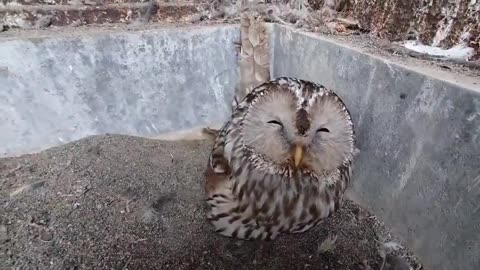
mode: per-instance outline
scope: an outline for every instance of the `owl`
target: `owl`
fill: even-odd
[[[247,240],[272,240],[284,233],[298,233],[305,232],[336,211],[350,182],[353,161],[356,153],[354,127],[350,113],[343,102],[333,91],[313,82],[287,77],[280,77],[257,86],[237,105],[230,118],[217,133],[205,172],[205,189],[207,196],[208,218],[215,228],[216,232],[224,236]]]

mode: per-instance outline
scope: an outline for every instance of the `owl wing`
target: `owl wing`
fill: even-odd
[[[339,167],[339,181],[337,181],[334,187],[334,211],[338,210],[343,199],[345,191],[349,187],[351,182],[352,168],[352,162],[348,162],[347,164],[343,164],[343,165]]]
[[[225,157],[224,152],[227,130],[230,123],[228,121],[218,132],[212,151],[210,155],[209,159],[205,173],[206,183],[205,189],[209,198],[216,194],[223,193],[222,191],[228,188],[229,181],[231,169],[227,160]]]

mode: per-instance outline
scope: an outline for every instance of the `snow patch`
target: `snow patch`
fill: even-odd
[[[451,59],[463,60],[467,60],[474,55],[474,48],[468,47],[461,45],[457,45],[449,49],[444,49],[437,47],[433,46],[425,45],[417,41],[413,41],[409,40],[404,42],[403,46],[408,49],[420,53]]]

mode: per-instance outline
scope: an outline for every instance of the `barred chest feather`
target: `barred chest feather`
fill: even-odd
[[[350,179],[350,166],[346,166],[335,171],[323,179],[318,179],[307,173],[298,172],[288,172],[284,174],[267,174],[262,170],[257,169],[245,159],[232,161],[232,171],[228,184],[217,192],[207,200],[211,208],[208,217],[214,226],[217,232],[225,236],[243,239],[272,240],[282,233],[299,233],[308,230],[333,213],[337,210]]]

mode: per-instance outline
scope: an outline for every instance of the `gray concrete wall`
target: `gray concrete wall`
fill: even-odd
[[[299,33],[284,27],[276,26],[273,76],[293,76],[318,82],[337,91],[351,110],[356,128],[358,144],[361,152],[355,166],[353,189],[353,198],[374,212],[398,233],[410,248],[414,250],[428,268],[437,270],[446,269],[480,269],[480,80],[432,72],[422,68],[407,68],[389,61],[369,55],[326,39]]]
[[[54,35],[43,38],[13,38],[0,40],[0,156],[11,156],[40,150],[95,134],[114,133],[152,137],[159,133],[222,122],[228,117],[235,84],[239,77],[238,59],[233,42],[240,40],[237,26],[213,26],[209,27],[167,28],[130,32],[96,34],[91,32],[75,35]]]
[[[361,152],[356,163],[353,198],[374,212],[398,233],[430,269],[480,269],[480,143],[480,80],[419,68],[409,68],[309,34],[303,34],[276,25],[273,29],[273,77],[293,76],[318,82],[337,91],[351,110],[356,127],[358,144]],[[0,39],[0,155],[17,155],[40,150],[95,134],[112,133],[156,137],[161,133],[187,129],[221,122],[228,117],[234,87],[239,78],[238,59],[233,42],[239,39],[238,26],[213,26],[149,30],[117,33],[54,35],[46,38]]]

